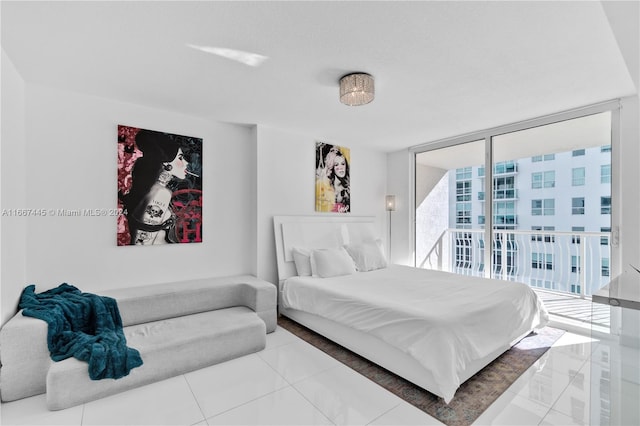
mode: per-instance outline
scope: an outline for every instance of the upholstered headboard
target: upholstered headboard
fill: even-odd
[[[355,243],[374,240],[379,237],[374,225],[375,217],[371,216],[358,217],[354,216],[343,217],[333,216],[274,216],[274,227],[277,259],[278,277],[280,285],[285,279],[297,275],[291,249],[294,247],[308,249],[333,248]]]

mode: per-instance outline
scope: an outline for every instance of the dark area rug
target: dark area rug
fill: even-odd
[[[445,404],[444,400],[377,365],[324,337],[285,317],[280,316],[277,324],[304,340],[418,408],[450,426],[468,426],[484,412],[510,385],[550,348],[553,344],[565,331],[545,326],[538,334],[530,334],[475,375],[462,384],[449,404]]]

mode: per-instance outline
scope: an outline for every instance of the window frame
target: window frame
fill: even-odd
[[[604,164],[600,166],[600,183],[605,184],[611,184],[611,164]],[[604,173],[603,174],[604,170],[608,170],[608,173]]]
[[[493,217],[492,207],[493,201],[492,187],[493,171],[493,138],[501,135],[548,125],[607,112],[611,114],[611,145],[613,150],[619,150],[621,131],[620,127],[621,107],[622,103],[620,99],[616,99],[543,116],[486,129],[457,136],[440,139],[413,146],[407,149],[415,156],[410,163],[410,172],[413,177],[410,184],[408,200],[411,206],[409,223],[410,231],[410,241],[413,248],[413,264],[416,265],[416,236],[415,232],[416,198],[416,166],[415,155],[421,153],[475,142],[484,141],[485,156],[484,161],[485,173],[484,180],[485,190],[484,215],[489,218]],[[616,208],[620,202],[619,189],[619,178],[617,174],[620,167],[620,158],[612,155],[612,208]],[[493,238],[494,227],[491,223],[484,227],[484,239],[491,242]],[[615,249],[612,253],[618,260],[612,264],[613,269],[612,273],[619,273],[620,266],[619,257],[619,250]],[[492,254],[490,245],[484,245],[484,259],[491,259]],[[617,229],[619,220],[618,215],[612,215],[611,229]],[[490,278],[492,267],[484,268],[484,276]]]
[[[603,215],[610,215],[611,213],[611,196],[601,196],[600,199],[600,214]],[[609,201],[605,203],[605,200]]]
[[[586,167],[575,167],[577,168],[572,168],[572,186],[584,186],[586,183]],[[582,176],[580,177],[581,176],[576,177],[576,171],[582,171]]]
[[[572,197],[572,205],[571,203],[572,211],[571,215],[585,215],[586,210],[585,205],[585,197]],[[581,201],[581,205],[576,205],[576,201]]]

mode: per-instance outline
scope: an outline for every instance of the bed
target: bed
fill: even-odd
[[[539,298],[526,284],[458,275],[452,273],[386,264],[383,252],[378,256],[375,247],[381,248],[375,231],[376,223],[374,217],[298,216],[275,216],[274,223],[279,282],[279,309],[281,314],[303,325],[442,398],[449,403],[460,385],[529,333],[548,324],[548,314]],[[307,254],[314,262],[310,272],[303,262]]]

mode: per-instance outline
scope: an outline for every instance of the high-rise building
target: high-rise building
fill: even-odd
[[[611,221],[611,145],[581,149],[498,162],[493,167],[493,217],[494,235],[491,264],[493,275],[499,278],[522,281],[537,287],[579,294],[590,294],[608,282]],[[488,222],[485,217],[485,170],[482,165],[451,170],[448,174],[449,190],[449,228],[455,228],[452,242],[451,269],[458,273],[483,275],[485,270],[483,229]]]

